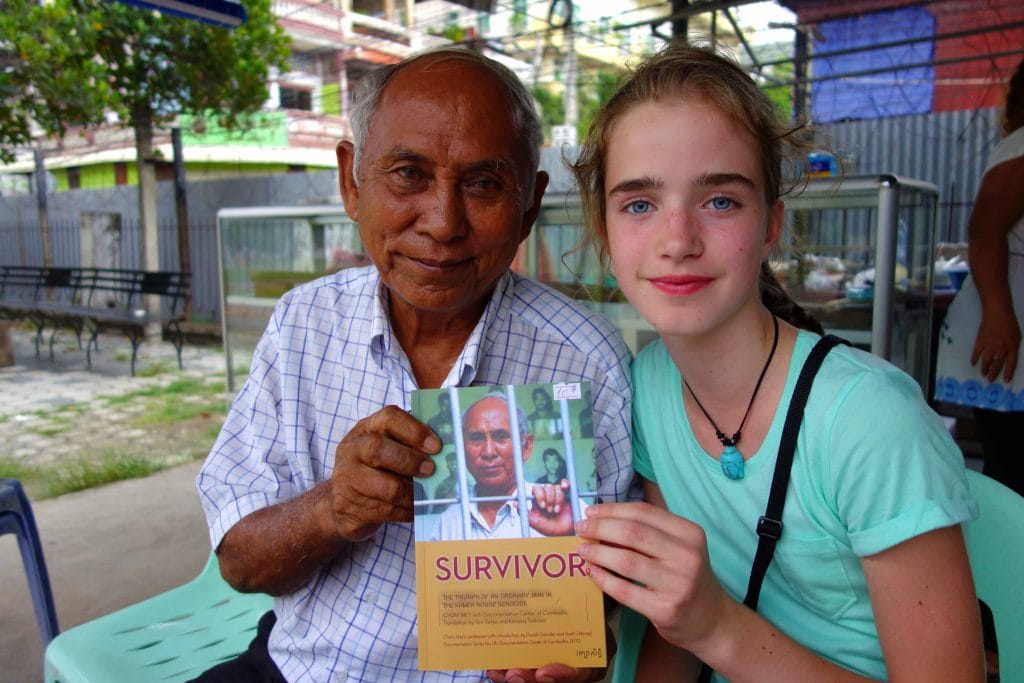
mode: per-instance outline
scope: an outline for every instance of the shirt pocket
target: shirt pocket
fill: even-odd
[[[813,539],[799,539],[787,538],[778,544],[772,563],[777,569],[782,578],[805,608],[833,620],[839,618],[856,603],[857,593],[851,581],[839,545],[834,538],[827,536]]]

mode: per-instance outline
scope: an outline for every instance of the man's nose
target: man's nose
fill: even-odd
[[[419,231],[428,234],[435,240],[439,242],[446,242],[465,236],[468,228],[464,204],[458,187],[448,183],[435,182],[431,190],[422,196],[423,207],[417,227]]]
[[[498,441],[491,435],[486,435],[483,443],[482,454],[485,457],[497,457],[499,453]]]

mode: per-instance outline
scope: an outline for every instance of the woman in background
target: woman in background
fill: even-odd
[[[984,472],[1024,496],[1024,448],[1021,444],[1021,426],[1024,415],[1024,376],[1015,369],[1023,352],[1020,322],[1024,314],[1024,59],[1007,84],[1001,140],[990,155],[968,226],[968,260],[971,273],[949,307],[941,328],[936,373],[936,401],[973,407],[984,456]]]

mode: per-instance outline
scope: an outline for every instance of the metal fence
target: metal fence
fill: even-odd
[[[191,317],[192,321],[214,323],[220,320],[220,301],[217,262],[216,223],[189,223],[189,249],[192,277],[192,298]],[[103,264],[84,264],[82,256],[82,232],[79,221],[65,221],[49,223],[49,232],[52,256],[52,265],[66,267],[92,265],[134,269],[142,268],[140,261],[140,234],[138,220],[121,224],[119,243],[111,262]],[[43,242],[39,222],[35,220],[12,224],[0,224],[0,262],[12,265],[43,265]],[[177,225],[173,222],[162,222],[158,227],[160,270],[180,270]]]

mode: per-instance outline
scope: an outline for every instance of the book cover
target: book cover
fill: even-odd
[[[454,388],[413,392],[413,414],[433,428],[443,443],[432,478],[416,480],[415,509],[416,571],[420,670],[499,669],[540,666],[558,661],[578,668],[607,666],[603,595],[587,575],[573,526],[597,495],[590,383],[563,383]]]

